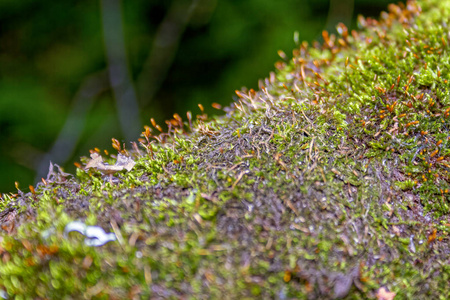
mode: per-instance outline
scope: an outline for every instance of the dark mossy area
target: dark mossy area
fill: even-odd
[[[3,196],[0,205],[1,234],[0,239],[0,284],[4,297],[20,299],[309,299],[394,299],[443,299],[450,298],[450,200],[449,188],[450,150],[449,32],[450,2],[426,0],[404,5],[390,5],[378,20],[360,18],[360,31],[348,32],[344,25],[338,25],[339,36],[323,34],[324,44],[299,44],[290,60],[283,52],[276,71],[260,83],[260,90],[237,91],[239,101],[224,109],[225,115],[208,117],[200,106],[200,114],[193,118],[189,112],[185,121],[177,114],[168,122],[169,132],[159,133],[157,124],[146,128],[139,143],[124,148],[114,139],[113,148],[133,158],[137,164],[130,171],[124,170],[106,176],[94,168],[85,168],[89,158],[83,158],[75,177],[53,166],[47,178],[30,191]],[[99,247],[90,247],[84,243],[85,237],[77,232],[64,234],[65,226],[76,219],[115,234],[116,240]],[[112,164],[117,156],[93,149]]]

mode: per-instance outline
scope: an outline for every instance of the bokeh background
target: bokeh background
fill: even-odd
[[[257,88],[258,79],[267,77],[278,59],[277,50],[283,50],[288,56],[296,46],[293,37],[296,31],[300,41],[320,40],[322,30],[334,31],[337,23],[342,22],[352,29],[356,28],[356,18],[358,14],[377,17],[387,6],[390,0],[285,0],[281,1],[259,0],[91,0],[0,0],[0,192],[15,192],[15,180],[24,191],[47,173],[49,160],[64,166],[67,172],[74,172],[73,163],[81,156],[87,156],[92,148],[111,149],[111,137],[124,142],[137,139],[152,116],[161,125],[176,112],[185,117],[188,110],[199,114],[197,103],[202,103],[208,113],[215,112],[209,105],[214,102],[227,105],[233,101],[234,91],[242,87]]]

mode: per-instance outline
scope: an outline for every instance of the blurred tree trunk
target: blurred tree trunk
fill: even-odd
[[[40,181],[41,178],[45,177],[48,170],[49,161],[51,160],[59,164],[63,164],[70,158],[71,158],[77,146],[80,141],[83,128],[85,126],[87,114],[91,109],[95,100],[99,94],[105,91],[110,87],[107,72],[105,71],[101,71],[87,77],[81,85],[75,97],[65,123],[51,149],[40,159],[38,164],[36,167],[36,175],[35,182]]]
[[[167,14],[162,22],[159,26],[149,54],[143,66],[141,73],[138,78],[137,85],[140,98],[143,104],[150,103],[164,81],[164,80],[177,52],[179,43],[188,23],[198,4],[199,0],[193,0],[188,2],[184,0],[174,0],[172,3]]]
[[[130,73],[128,65],[125,47],[124,34],[120,0],[100,0],[103,26],[103,31],[105,48],[107,59],[107,65],[109,78],[111,86],[116,102],[120,125],[125,138],[129,141],[137,139],[142,128],[139,120],[139,109],[136,95]]]

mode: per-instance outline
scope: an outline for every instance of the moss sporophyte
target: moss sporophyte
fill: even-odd
[[[323,44],[299,44],[289,61],[283,52],[274,72],[259,84],[259,90],[236,90],[237,100],[219,117],[208,117],[200,104],[199,116],[188,112],[186,121],[178,113],[167,123],[167,133],[153,120],[129,150],[113,139],[119,161],[125,160],[134,165],[120,164],[114,156],[95,148],[91,153],[92,160],[82,158],[74,177],[52,164],[48,177],[27,192],[18,189],[16,194],[3,194],[0,204],[0,288],[3,298],[32,299],[93,298],[97,299],[168,298],[215,299],[221,297],[233,299],[448,299],[450,295],[450,241],[449,182],[450,156],[449,33],[450,1],[425,0],[390,6],[378,20],[360,17],[358,30],[349,31],[342,23],[337,26],[338,36],[323,32]],[[96,248],[85,241],[88,228],[112,238]],[[75,223],[80,233],[68,233]]]

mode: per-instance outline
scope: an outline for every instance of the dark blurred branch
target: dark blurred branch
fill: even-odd
[[[84,127],[87,114],[90,110],[94,102],[93,100],[101,93],[109,88],[108,76],[106,71],[102,71],[87,77],[81,85],[75,97],[67,119],[55,142],[49,152],[47,153],[39,160],[40,162],[36,169],[37,175],[36,181],[40,180],[40,178],[45,177],[48,170],[49,161],[51,160],[56,163],[63,164],[71,157],[80,139],[82,131]]]
[[[179,43],[189,21],[200,0],[193,0],[189,3],[185,1],[174,0],[166,16],[158,28],[156,35],[151,48],[150,53],[145,62],[142,70],[137,80],[137,86],[140,98],[142,103],[146,104],[150,103],[162,84],[172,63],[178,48]]]
[[[109,79],[114,96],[116,101],[120,124],[125,138],[129,141],[136,139],[139,135],[141,127],[139,119],[139,109],[135,92],[131,78],[128,66],[125,48],[123,24],[122,20],[120,0],[100,0],[101,6],[103,29],[105,48],[107,58]]]

